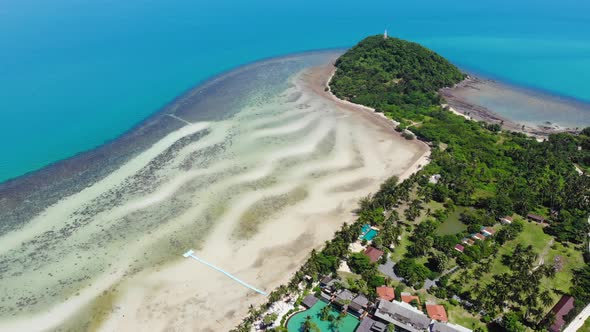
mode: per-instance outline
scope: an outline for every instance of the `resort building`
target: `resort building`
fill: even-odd
[[[360,317],[360,316],[364,314],[368,307],[369,303],[368,299],[363,295],[361,294],[356,296],[348,306],[348,311],[353,314]]]
[[[431,326],[430,332],[472,332],[472,330],[459,325],[452,324],[450,323],[446,323],[435,321],[434,321]]]
[[[426,306],[426,310],[428,315],[431,319],[436,320],[442,322],[448,322],[448,319],[446,311],[444,306],[436,304],[428,304],[427,302]]]
[[[547,220],[543,217],[535,214],[529,213],[528,215],[527,213],[527,218],[533,221],[540,223],[542,223],[546,221]]]
[[[386,301],[391,301],[395,299],[395,292],[394,288],[385,286],[380,286],[382,287],[376,287],[376,292],[379,299],[382,299]]]
[[[420,304],[420,300],[418,296],[412,295],[410,293],[404,292],[405,293],[401,293],[401,298],[402,302],[409,304],[411,304],[414,300],[419,304]]]
[[[335,279],[330,276],[326,276],[320,280],[320,287],[332,287],[333,285],[336,281],[336,279]]]
[[[392,324],[396,326],[396,331],[421,332],[472,332],[472,330],[459,325],[452,324],[441,320],[446,319],[446,312],[442,306],[428,304],[427,307],[432,306],[432,317],[430,318],[421,311],[406,303],[395,301],[390,301],[380,300],[379,302],[372,321],[367,321],[364,325],[362,322],[357,331],[368,332],[380,332],[383,330],[378,330],[382,325],[377,325],[375,330],[371,330],[374,321],[379,320],[387,324]],[[442,307],[442,313],[439,307]],[[441,321],[435,320],[440,319]]]
[[[475,241],[471,239],[467,238],[463,238],[461,241],[463,244],[468,245],[470,246],[475,244]]]
[[[495,232],[492,228],[488,227],[482,227],[481,232],[484,236],[491,236],[495,234]]]
[[[375,248],[371,246],[367,248],[364,253],[367,257],[368,256],[371,261],[371,262],[375,263],[383,256],[384,252]]]
[[[304,306],[308,309],[314,306],[318,301],[318,299],[313,295],[308,295],[303,299],[302,304]]]
[[[351,303],[354,298],[354,294],[347,289],[344,289],[337,293],[334,299],[334,303],[335,303],[344,309]]]
[[[400,329],[410,332],[428,331],[431,321],[424,313],[408,304],[396,301],[389,302],[381,299],[375,312],[374,317],[388,323],[393,324]]]
[[[454,248],[456,250],[462,253],[464,252],[465,248],[464,246],[460,244],[456,244]]]
[[[476,234],[472,234],[471,236],[473,239],[482,241],[486,239],[486,237],[480,233],[474,233]]]
[[[505,216],[500,218],[500,222],[503,224],[511,224],[513,222],[513,218],[509,216]]]
[[[555,318],[552,325],[547,329],[551,332],[558,332],[562,330],[565,324],[565,320],[564,318],[574,307],[574,298],[571,296],[563,295],[560,300],[550,311],[549,315],[554,315]]]
[[[387,330],[387,324],[372,319],[368,317],[368,316],[363,319],[355,332],[386,332]]]

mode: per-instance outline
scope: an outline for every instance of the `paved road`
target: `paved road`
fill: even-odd
[[[564,332],[574,332],[581,328],[584,323],[586,320],[590,315],[590,305],[589,303],[582,311],[579,315],[575,317],[573,321],[562,331]]]

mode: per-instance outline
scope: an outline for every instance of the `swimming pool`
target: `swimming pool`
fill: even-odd
[[[361,233],[362,234],[360,238],[361,240],[365,240],[370,241],[378,234],[378,231],[372,228],[371,227],[369,224],[366,224],[362,226]]]
[[[309,309],[294,315],[288,320],[287,326],[288,332],[299,332],[303,331],[303,325],[307,318],[309,316],[322,332],[353,332],[359,326],[359,320],[355,317],[349,314],[345,316],[337,327],[332,324],[329,320],[321,321],[321,309],[329,305],[326,302],[319,301]],[[331,307],[330,314],[332,317],[336,317],[340,315],[340,312]]]
[[[363,237],[363,239],[367,239],[365,240],[370,241],[379,233],[374,229],[370,229]]]

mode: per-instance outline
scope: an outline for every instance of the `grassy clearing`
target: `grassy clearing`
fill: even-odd
[[[531,245],[540,258],[542,256],[545,264],[553,264],[555,257],[559,256],[562,260],[563,268],[557,273],[553,279],[548,280],[544,280],[543,288],[551,290],[554,303],[550,306],[546,308],[547,312],[558,301],[560,297],[559,293],[568,292],[572,284],[572,271],[584,266],[582,251],[573,246],[565,246],[557,241],[551,246],[552,237],[544,233],[542,225],[531,222],[525,222],[523,232],[515,239],[504,244],[500,249],[496,258],[494,258],[490,272],[475,278],[469,278],[464,285],[464,290],[472,289],[478,281],[489,281],[494,280],[495,276],[500,274],[509,272],[509,268],[502,264],[502,256],[511,254],[517,244],[521,244],[525,246]],[[467,273],[475,276],[475,267]],[[462,273],[457,273],[454,278],[456,278]]]
[[[590,332],[590,321],[588,318],[583,325],[578,331],[579,332]]]
[[[445,306],[446,304],[448,318],[450,323],[461,325],[468,328],[473,329],[480,327],[485,329],[485,325],[476,317],[475,317],[470,313],[460,306],[453,305],[448,302],[444,302]]]
[[[572,280],[573,270],[575,270],[583,267],[585,263],[583,259],[582,250],[571,245],[567,246],[567,247],[557,241],[550,249],[545,259],[546,264],[552,264],[555,262],[555,258],[559,256],[562,262],[563,268],[558,272],[556,274],[555,278],[549,281],[546,285],[549,289],[555,290],[567,293],[572,285]],[[555,295],[554,297],[556,302],[558,300],[559,296]]]
[[[460,214],[469,209],[470,208],[464,207],[456,207],[454,211],[450,213],[448,217],[437,229],[437,235],[444,235],[455,234],[463,231],[467,229],[467,226],[460,221]]]
[[[404,232],[401,237],[401,240],[399,245],[395,247],[395,248],[390,255],[391,259],[393,262],[397,262],[402,259],[407,252],[408,247],[411,243],[410,238],[409,240],[410,233],[406,232]]]

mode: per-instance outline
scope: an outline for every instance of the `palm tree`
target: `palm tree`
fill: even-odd
[[[330,325],[332,330],[337,330],[342,324],[343,320],[346,315],[347,314],[342,313],[341,314],[334,318],[331,323]]]
[[[324,306],[320,311],[320,318],[323,322],[324,321],[329,319],[330,311],[330,307],[328,306]]]
[[[553,300],[552,300],[550,291],[549,290],[545,290],[539,295],[541,302],[544,307],[548,307],[553,304]]]

